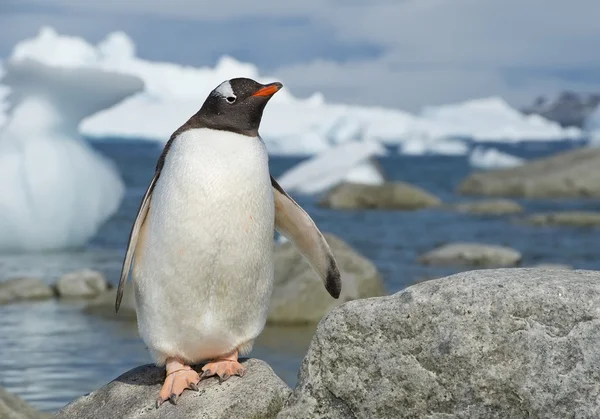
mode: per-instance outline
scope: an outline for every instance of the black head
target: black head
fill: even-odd
[[[197,123],[204,127],[215,129],[231,131],[254,137],[258,135],[258,131],[264,109],[267,103],[276,92],[281,89],[282,84],[277,82],[264,85],[247,78],[236,78],[224,82],[212,91],[195,117]]]

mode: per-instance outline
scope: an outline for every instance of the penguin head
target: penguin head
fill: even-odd
[[[226,130],[254,137],[258,136],[258,131],[264,108],[272,96],[284,86],[277,82],[264,85],[247,78],[235,78],[223,82],[210,93],[197,115],[202,125],[212,129]]]

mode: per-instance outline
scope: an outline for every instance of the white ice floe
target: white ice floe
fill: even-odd
[[[279,184],[288,191],[309,194],[318,193],[329,189],[344,181],[375,185],[384,183],[385,179],[373,156],[382,155],[386,152],[382,145],[374,141],[367,140],[342,143],[300,163],[283,174],[278,179]]]
[[[111,106],[143,88],[141,80],[132,76],[105,72],[97,69],[74,69],[50,67],[35,61],[22,60],[6,63],[3,81],[9,87],[11,108],[7,110],[6,119],[0,129],[0,178],[4,179],[0,195],[0,251],[36,251],[76,247],[86,243],[118,208],[124,193],[124,185],[114,165],[79,138],[78,125],[84,117]]]
[[[421,149],[428,153],[458,154],[466,152],[463,147],[445,140],[467,139],[477,141],[557,140],[581,137],[582,131],[575,129],[563,129],[557,124],[538,116],[526,116],[512,108],[500,98],[479,99],[457,104],[425,108],[420,114],[415,115],[401,110],[327,103],[319,92],[305,99],[295,98],[287,88],[276,94],[265,112],[261,128],[261,134],[272,154],[316,154],[341,143],[362,138],[374,139],[389,145],[405,144],[402,148],[403,152],[415,154]],[[138,76],[144,83],[144,90],[116,105],[99,111],[81,122],[80,132],[87,136],[145,138],[165,142],[172,132],[198,110],[208,93],[223,81],[235,77],[250,77],[262,82],[277,81],[276,77],[266,77],[260,74],[257,67],[228,57],[221,58],[214,67],[193,67],[170,63],[145,60],[136,56],[135,46],[125,33],[119,32],[111,33],[100,43],[93,45],[80,38],[60,35],[52,28],[46,27],[34,38],[23,41],[16,45],[9,61],[30,59],[50,65],[76,69],[100,69]],[[425,138],[429,141],[425,147],[418,146],[418,141]]]
[[[466,155],[469,151],[469,147],[463,140],[434,137],[430,137],[426,135],[419,135],[404,141],[399,145],[398,150],[400,154],[416,156],[432,154],[440,155],[457,156]]]
[[[469,162],[472,167],[483,169],[496,169],[514,167],[518,166],[524,163],[524,159],[502,152],[494,148],[490,148],[476,147],[469,156]]]

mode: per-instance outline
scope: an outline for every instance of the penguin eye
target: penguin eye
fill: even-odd
[[[231,104],[235,102],[236,101],[236,97],[232,96],[230,96],[226,98],[226,101]]]

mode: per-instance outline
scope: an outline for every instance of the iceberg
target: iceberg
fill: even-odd
[[[0,252],[42,251],[78,247],[90,240],[104,222],[117,211],[124,194],[124,185],[113,163],[95,151],[79,137],[78,127],[82,119],[100,110],[111,106],[143,89],[143,82],[136,77],[93,69],[76,69],[49,66],[36,61],[14,59],[5,63],[3,82],[7,87],[7,101],[5,121],[0,128],[0,177],[6,180],[0,195]]]
[[[400,154],[407,155],[418,156],[431,154],[453,156],[462,156],[467,154],[469,150],[469,146],[463,141],[457,139],[432,137],[425,135],[418,135],[404,141],[399,145],[398,150]]]
[[[261,134],[271,154],[287,154],[308,155],[323,152],[345,142],[366,138],[397,147],[407,154],[434,153],[455,155],[467,152],[456,140],[490,141],[559,140],[583,137],[582,130],[566,129],[537,115],[525,115],[511,107],[500,98],[484,98],[450,105],[427,107],[417,115],[397,109],[328,103],[319,91],[306,98],[297,98],[286,88],[272,98],[272,104],[266,109],[261,128]],[[78,131],[85,136],[98,138],[107,137],[141,138],[166,142],[172,132],[196,112],[209,92],[224,80],[235,77],[251,77],[261,82],[284,81],[262,75],[256,66],[224,56],[212,67],[194,67],[142,59],[136,55],[135,45],[124,32],[113,32],[95,46],[80,38],[60,35],[52,28],[44,26],[36,37],[19,42],[14,48],[10,60],[33,60],[51,66],[77,70],[92,69],[132,75],[143,81],[144,89],[113,106],[98,110],[81,121]],[[422,152],[417,143],[423,139],[429,139]]]
[[[494,148],[485,149],[481,147],[476,147],[469,156],[469,162],[472,167],[483,169],[495,169],[515,167],[523,164],[525,160],[521,158],[502,152]]]
[[[304,194],[316,194],[327,190],[344,181],[374,185],[384,184],[385,178],[373,156],[386,154],[385,147],[373,140],[345,142],[300,163],[282,174],[278,179],[278,183],[289,192],[296,192]]]

